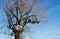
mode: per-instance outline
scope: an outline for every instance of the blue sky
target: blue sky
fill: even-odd
[[[59,17],[60,17],[60,0],[42,0],[42,1],[47,1],[47,4],[45,8],[47,8],[48,10],[47,10],[47,15],[49,19],[49,22],[48,23],[44,23],[44,24],[35,24],[35,25],[32,25],[30,24],[30,26],[32,26],[33,29],[31,29],[35,31],[35,33],[33,34],[33,36],[32,36],[34,39],[60,39],[60,18]],[[5,22],[2,23],[2,18],[4,21],[5,15],[4,12],[0,9],[0,21],[1,22],[0,25],[3,25]],[[7,36],[6,35],[3,36],[3,34],[0,34],[0,39],[6,39]],[[2,3],[2,0],[0,1]],[[40,2],[40,1],[39,1]],[[4,16],[3,16],[4,15]],[[37,26],[38,26],[38,27]],[[2,36],[3,36],[3,37]]]

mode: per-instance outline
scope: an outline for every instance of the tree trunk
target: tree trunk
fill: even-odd
[[[20,37],[19,32],[16,32],[15,35],[15,39],[20,39]]]

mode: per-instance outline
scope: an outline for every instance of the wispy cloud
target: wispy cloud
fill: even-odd
[[[52,29],[47,31],[46,31],[40,35],[42,36],[38,37],[41,39],[58,39],[56,38],[60,39],[60,30],[59,32],[60,29],[55,29],[57,30]]]

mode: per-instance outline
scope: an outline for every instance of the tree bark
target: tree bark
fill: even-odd
[[[15,35],[15,39],[20,39],[20,37],[19,32],[16,32]]]

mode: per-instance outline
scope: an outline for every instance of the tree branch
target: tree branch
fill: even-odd
[[[36,17],[36,15],[30,15],[29,17],[28,15],[27,19],[31,17]],[[25,17],[21,20],[24,20],[26,17]]]

